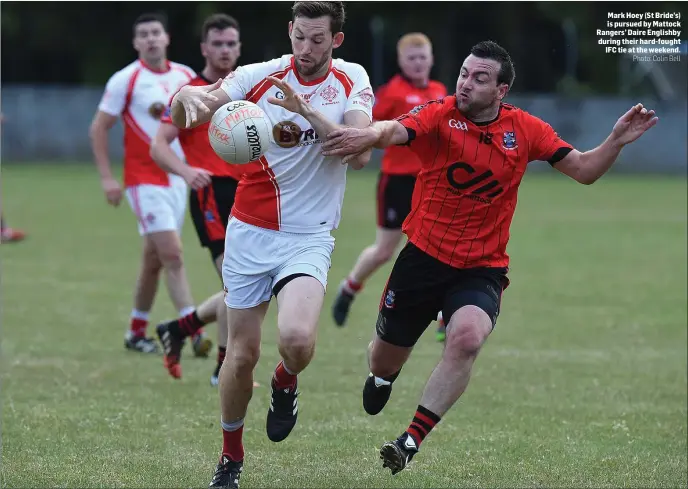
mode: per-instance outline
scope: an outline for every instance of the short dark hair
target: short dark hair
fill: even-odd
[[[305,17],[311,19],[327,16],[330,16],[330,29],[332,33],[341,32],[346,19],[345,11],[343,2],[311,1],[296,1],[292,8],[292,21],[299,17]]]
[[[133,32],[134,38],[136,35],[136,29],[139,24],[151,22],[160,22],[162,25],[164,30],[167,31],[167,18],[164,14],[160,13],[145,13],[137,17],[133,24]]]
[[[515,78],[515,72],[513,63],[507,50],[495,42],[491,41],[482,41],[472,47],[471,54],[479,58],[495,60],[500,63],[500,70],[497,79],[498,84],[506,83],[510,90]]]
[[[233,17],[223,13],[217,13],[206,18],[201,28],[202,40],[206,42],[208,34],[211,29],[223,30],[229,28],[233,28],[240,32],[239,22]]]

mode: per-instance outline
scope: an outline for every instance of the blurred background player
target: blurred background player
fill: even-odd
[[[208,134],[209,122],[190,129],[177,129],[166,112],[151,145],[151,155],[161,168],[171,173],[182,176],[191,189],[189,200],[189,209],[201,246],[208,249],[221,280],[226,227],[233,204],[237,186],[245,167],[238,165],[231,165],[219,158],[210,145]],[[220,78],[225,78],[235,67],[240,54],[240,29],[237,20],[225,14],[213,14],[205,20],[201,29],[201,52],[205,60],[205,68],[189,85],[210,86]],[[163,329],[168,328],[183,338],[194,335],[204,325],[218,320],[218,348],[217,365],[211,377],[211,385],[217,385],[219,373],[226,352],[227,330],[226,308],[222,291],[200,304],[196,311],[177,320],[164,323]],[[170,374],[177,378],[181,378],[181,368],[178,360],[169,364]],[[172,145],[178,137],[188,165],[173,150]]]
[[[21,241],[26,238],[26,233],[20,230],[13,228],[7,226],[4,216],[4,213],[0,213],[0,243],[9,243]],[[4,115],[0,112],[0,127],[4,122]]]
[[[156,295],[160,273],[164,267],[170,298],[182,317],[194,312],[194,307],[182,259],[182,247],[180,234],[184,218],[187,188],[183,178],[166,173],[158,167],[149,155],[149,147],[160,123],[160,119],[171,96],[182,86],[195,77],[195,72],[186,66],[168,61],[166,53],[169,41],[164,18],[156,14],[143,14],[133,24],[133,44],[140,58],[113,75],[109,80],[90,129],[92,149],[108,204],[117,207],[122,199],[122,186],[112,175],[108,149],[108,132],[121,116],[124,126],[124,184],[128,201],[138,221],[139,232],[143,239],[143,253],[134,296],[134,308],[131,315],[130,327],[125,336],[125,347],[139,352],[154,353],[159,351],[156,340],[145,336],[149,315]],[[212,344],[201,331],[194,340],[194,352],[200,356],[207,356]],[[179,157],[184,157],[179,143],[175,142],[172,147]]]
[[[395,474],[406,467],[430,432],[463,394],[469,382],[473,365],[483,345],[493,330],[500,312],[502,293],[509,284],[508,273],[509,257],[506,251],[520,184],[530,161],[547,161],[556,169],[581,184],[590,185],[603,176],[613,165],[624,146],[634,141],[658,122],[654,112],[638,104],[619,118],[608,137],[597,148],[581,153],[561,139],[548,123],[516,107],[502,102],[513,84],[515,74],[510,54],[495,42],[487,41],[475,45],[461,67],[454,95],[416,108],[395,120],[378,122],[364,129],[349,128],[333,132],[323,150],[326,155],[355,155],[369,148],[408,144],[421,157],[423,166],[419,176],[419,194],[404,228],[410,239],[399,255],[383,292],[375,337],[369,347],[370,374],[363,389],[363,405],[368,414],[375,415],[383,409],[390,397],[393,384],[417,341],[440,309],[447,320],[447,337],[442,356],[426,384],[420,402],[409,426],[397,439],[383,444],[380,451],[383,464]]]
[[[243,433],[244,420],[252,393],[253,372],[259,359],[262,324],[273,294],[277,299],[278,346],[281,359],[273,374],[266,428],[268,438],[276,443],[286,439],[296,424],[298,412],[298,376],[312,361],[334,243],[331,233],[339,224],[345,189],[347,168],[340,158],[325,158],[318,143],[342,124],[351,127],[367,127],[372,119],[373,92],[365,69],[360,65],[332,58],[333,50],[342,45],[345,16],[343,2],[294,2],[289,30],[293,54],[239,68],[221,83],[203,87],[186,86],[175,96],[171,106],[171,116],[178,128],[206,123],[218,108],[232,100],[248,100],[260,106],[274,125],[275,143],[242,178],[227,228],[223,272],[228,318],[227,356],[221,368],[219,383],[223,448],[210,487],[238,488],[244,460]],[[165,355],[179,356],[180,338],[168,330],[163,332]],[[364,151],[350,162],[354,168],[362,168],[370,158],[371,151]]]
[[[11,243],[21,241],[26,238],[26,233],[21,230],[7,226],[3,214],[0,218],[0,233],[2,243]]]
[[[388,147],[383,154],[381,170],[378,177],[377,194],[377,225],[376,242],[362,251],[347,278],[341,283],[332,307],[333,319],[338,326],[344,326],[353,300],[362,289],[366,280],[392,258],[403,236],[402,225],[411,209],[413,192],[421,163],[417,155],[407,147]],[[432,43],[423,33],[409,33],[400,38],[397,44],[398,64],[402,72],[378,89],[373,114],[374,120],[386,120],[395,118],[426,102],[446,96],[448,89],[440,82],[429,79],[433,63]],[[444,329],[441,324],[437,339],[444,340]]]

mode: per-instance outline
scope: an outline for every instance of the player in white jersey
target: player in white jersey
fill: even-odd
[[[182,248],[180,234],[186,207],[187,186],[182,177],[166,173],[158,167],[149,155],[150,143],[156,132],[167,103],[171,95],[197,75],[190,67],[167,61],[166,51],[170,41],[162,17],[154,14],[144,14],[137,18],[133,27],[133,44],[140,58],[113,75],[109,80],[90,129],[92,148],[101,179],[101,184],[109,204],[116,207],[120,204],[123,192],[119,182],[113,177],[108,152],[108,132],[121,116],[124,126],[124,183],[127,199],[137,219],[139,233],[143,238],[143,254],[134,295],[134,306],[131,316],[130,327],[125,336],[125,348],[147,353],[158,353],[157,341],[146,336],[148,317],[156,295],[160,273],[164,267],[170,297],[182,317],[195,311],[182,259]],[[195,354],[206,357],[212,344],[202,331],[193,340]],[[183,154],[179,142],[175,141],[172,148],[183,159]]]
[[[322,307],[334,243],[331,231],[339,224],[347,170],[341,159],[322,157],[320,144],[328,133],[341,126],[368,127],[372,118],[373,93],[366,71],[359,65],[332,58],[332,51],[343,43],[344,35],[341,31],[345,16],[342,2],[295,2],[289,29],[293,55],[239,68],[223,80],[206,87],[183,87],[170,104],[172,119],[179,128],[204,124],[218,108],[231,100],[245,99],[254,102],[264,110],[272,122],[275,142],[259,161],[251,163],[239,184],[231,218],[227,227],[223,270],[229,330],[227,353],[220,375],[223,447],[211,487],[238,487],[244,456],[242,437],[244,419],[252,392],[253,371],[259,357],[262,323],[272,295],[277,297],[280,360],[272,379],[272,393],[267,418],[267,435],[273,441],[281,441],[287,437],[295,425],[297,414],[297,374],[304,370],[313,357],[318,317]],[[162,339],[166,355],[175,354],[179,348],[179,339],[169,334]],[[371,159],[369,150],[349,162],[360,169]]]

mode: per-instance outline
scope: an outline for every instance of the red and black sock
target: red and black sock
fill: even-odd
[[[418,449],[425,438],[435,426],[440,421],[441,417],[420,405],[419,405],[412,421],[406,432],[415,440]]]
[[[286,389],[293,388],[296,384],[297,379],[297,375],[293,374],[287,370],[285,366],[283,361],[280,361],[275,370],[272,381],[273,385],[276,389]]]
[[[226,347],[224,347],[218,346],[217,362],[218,368],[222,365],[226,355]]]
[[[190,336],[194,336],[198,331],[202,329],[205,323],[201,321],[195,310],[194,312],[176,320],[170,322],[168,327],[172,334],[181,338],[185,338]]]

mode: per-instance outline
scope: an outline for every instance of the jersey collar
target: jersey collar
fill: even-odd
[[[495,122],[500,118],[503,105],[501,102],[496,117],[491,120],[487,121],[480,122],[476,122],[462,115],[465,119],[475,126],[480,127],[489,125]],[[458,101],[455,94],[451,96],[453,103],[454,109],[459,113],[457,106]]]
[[[147,64],[143,59],[139,58],[139,61],[142,66],[152,72],[157,73],[166,73],[170,71],[171,69],[171,64],[169,60],[166,60],[165,64],[165,68],[161,70],[155,68]]]
[[[304,86],[311,86],[319,84],[326,80],[332,70],[332,58],[330,61],[328,70],[325,75],[319,78],[314,80],[308,81],[303,80],[299,74],[295,62],[295,57],[292,55],[290,64],[293,72],[294,72],[295,76],[300,84]]]

